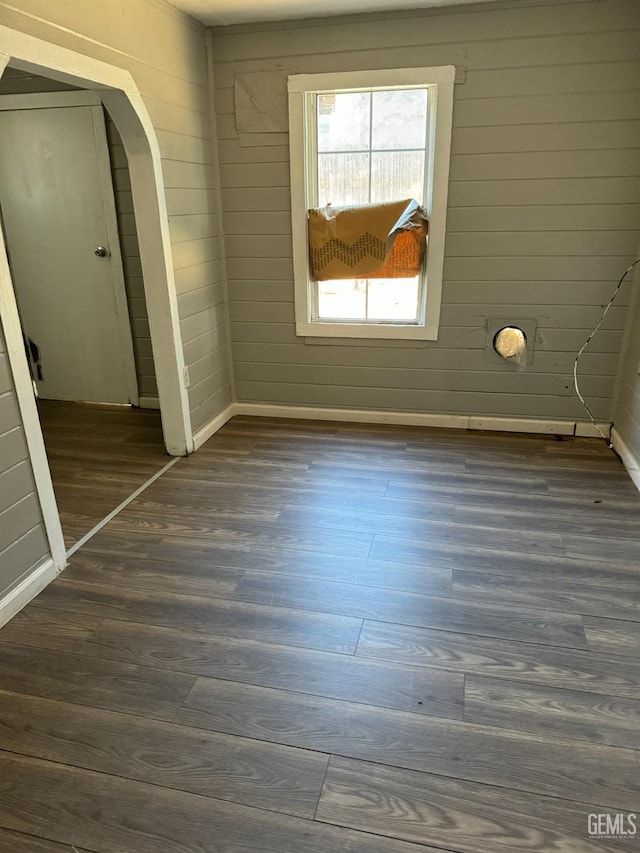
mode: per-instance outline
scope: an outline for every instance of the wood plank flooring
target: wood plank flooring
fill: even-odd
[[[615,455],[596,440],[239,418],[232,420],[197,453],[177,463],[73,556],[67,571],[0,632],[0,853],[503,853],[600,853],[622,850],[620,838],[589,838],[588,814],[640,813],[640,497]],[[69,485],[69,514],[80,510],[89,489],[111,501],[118,479],[89,447],[80,453],[84,471],[67,469],[74,440],[66,437],[54,457],[61,485]],[[157,464],[149,418],[119,455],[129,484]],[[112,442],[126,446],[125,428],[116,428]]]
[[[158,411],[115,406],[82,404],[47,400],[38,400],[38,409],[66,546],[70,547],[104,518],[133,492],[171,460],[164,448],[160,415]]]

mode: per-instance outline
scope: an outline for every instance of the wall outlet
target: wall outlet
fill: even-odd
[[[184,366],[183,371],[184,388],[189,388],[190,386],[190,379],[189,370],[188,366]]]

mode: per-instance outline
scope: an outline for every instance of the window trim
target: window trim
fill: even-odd
[[[296,335],[306,337],[399,338],[419,340],[437,340],[440,317],[451,143],[455,65],[429,67],[292,75],[288,77],[292,224]],[[403,87],[423,86],[430,89],[431,131],[427,146],[430,168],[426,182],[430,192],[424,202],[429,216],[429,244],[426,267],[427,288],[423,288],[418,323],[403,324],[390,321],[353,323],[319,321],[313,317],[314,303],[312,285],[309,275],[307,217],[311,189],[315,187],[315,139],[310,139],[308,131],[313,124],[309,119],[310,100],[306,95],[326,91]]]

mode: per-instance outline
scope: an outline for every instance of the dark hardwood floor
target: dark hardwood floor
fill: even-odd
[[[114,406],[82,404],[39,399],[38,408],[66,545],[70,547],[95,526],[141,485],[171,460],[164,448],[159,411]]]
[[[640,839],[589,838],[588,814],[640,813],[640,497],[615,455],[596,440],[235,418],[196,454],[177,463],[74,555],[66,572],[0,632],[0,851],[11,853],[421,853],[594,853],[637,849]],[[111,497],[112,482],[89,447],[86,477],[70,475],[70,496],[81,505],[86,487]],[[145,424],[122,469],[146,477],[152,464]],[[75,443],[68,435],[53,460],[60,479]]]

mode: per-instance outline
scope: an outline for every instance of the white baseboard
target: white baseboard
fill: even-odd
[[[232,403],[222,412],[211,420],[197,431],[193,434],[194,451],[199,448],[220,429],[231,418],[236,414],[235,408],[235,404]]]
[[[159,410],[160,406],[159,397],[144,396],[140,396],[139,398],[138,407],[146,409],[154,409]]]
[[[603,439],[601,434],[591,421],[578,421],[576,424],[576,429],[574,434],[578,437],[589,437]],[[597,424],[602,433],[609,438],[612,427],[612,423],[599,421]]]
[[[640,492],[640,457],[631,449],[620,435],[614,427],[611,435],[613,447],[619,455],[632,480]]]
[[[480,416],[375,410],[346,409],[251,403],[236,403],[232,404],[233,415],[243,415],[261,417],[324,420],[363,423],[406,425],[463,429],[586,436],[599,436],[598,432],[590,422],[545,419]],[[609,423],[599,424],[606,436],[610,428]]]
[[[538,433],[564,435],[573,435],[575,430],[575,422],[548,419],[548,420],[525,418],[514,418],[470,416],[467,429],[513,432]]]
[[[233,403],[234,415],[243,415],[270,418],[283,418],[321,420],[364,423],[414,425],[420,425],[457,428],[467,428],[469,417],[464,415],[432,414],[375,410],[345,409],[336,408],[250,403],[237,403]]]
[[[8,622],[47,586],[62,570],[56,566],[52,558],[49,558],[44,562],[31,571],[29,575],[0,599],[0,628]]]

